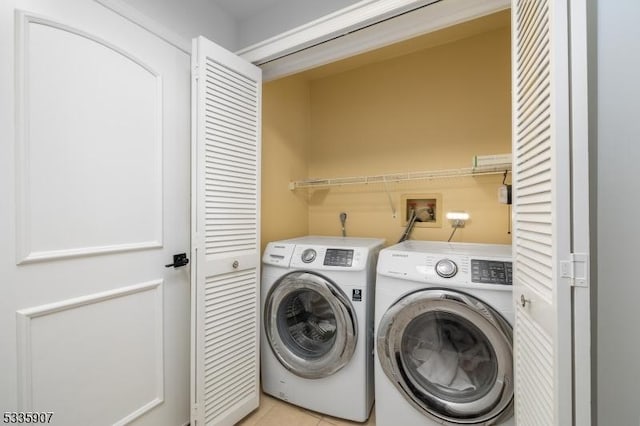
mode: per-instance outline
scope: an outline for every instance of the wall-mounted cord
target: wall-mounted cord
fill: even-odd
[[[447,242],[450,242],[453,237],[455,233],[458,228],[458,226],[454,226],[453,229],[453,230],[448,239]]]
[[[508,213],[507,230],[507,234],[511,234],[511,204],[509,204],[508,207]],[[502,185],[505,185],[506,183],[506,179],[508,172],[508,170],[505,170],[503,177]],[[511,196],[508,197],[511,198]]]
[[[346,230],[345,226],[347,217],[347,213],[345,212],[341,212],[339,217],[340,217],[341,226],[342,234],[343,237],[346,237]]]

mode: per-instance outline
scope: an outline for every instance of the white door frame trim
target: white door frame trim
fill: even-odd
[[[592,369],[591,310],[591,294],[592,288],[590,276],[591,261],[590,220],[590,194],[592,183],[589,182],[590,157],[589,146],[592,142],[589,125],[593,109],[593,46],[592,42],[595,7],[589,2],[580,1],[569,4],[570,47],[571,120],[572,172],[572,252],[581,255],[586,261],[582,273],[582,283],[576,282],[578,273],[574,274],[573,301],[573,377],[575,425],[592,425]]]
[[[263,70],[263,81],[269,81],[372,50],[506,9],[510,7],[510,0],[443,0],[435,2],[431,0],[366,0],[237,52],[241,57],[260,66]]]
[[[250,62],[263,67],[263,81],[275,79],[384,46],[499,11],[510,7],[510,0],[363,0],[355,4],[238,51],[237,54]],[[154,34],[187,54],[191,54],[191,42],[133,7],[122,0],[93,0],[96,2]],[[306,49],[323,43],[322,48]],[[381,24],[366,27],[377,22]]]
[[[357,3],[285,32],[240,50],[236,53],[249,61],[259,65],[282,56],[358,29],[362,27],[412,10],[432,3],[436,3],[443,0],[364,0]]]

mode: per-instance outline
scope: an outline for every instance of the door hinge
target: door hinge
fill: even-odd
[[[561,278],[569,278],[570,286],[577,287],[589,288],[589,255],[584,253],[571,253],[569,261],[560,261],[561,273]]]
[[[196,65],[195,65],[192,70],[192,75],[195,80],[198,80],[199,78],[199,67]]]

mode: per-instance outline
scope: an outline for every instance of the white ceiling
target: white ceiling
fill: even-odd
[[[336,11],[364,0],[114,0],[114,3],[122,2],[136,10],[186,40],[185,44],[189,46],[189,40],[200,35],[205,36],[228,50],[236,51],[282,33]]]
[[[237,29],[237,40],[238,46],[247,46],[289,30],[351,5],[363,0],[189,0],[205,2],[223,12],[235,21]]]
[[[231,16],[237,21],[241,21],[257,14],[283,1],[284,0],[210,0],[210,2],[214,4]]]

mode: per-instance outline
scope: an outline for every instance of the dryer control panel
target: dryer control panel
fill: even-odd
[[[354,249],[342,249],[328,248],[325,255],[323,265],[326,266],[332,266],[351,267],[353,263],[354,253]]]

